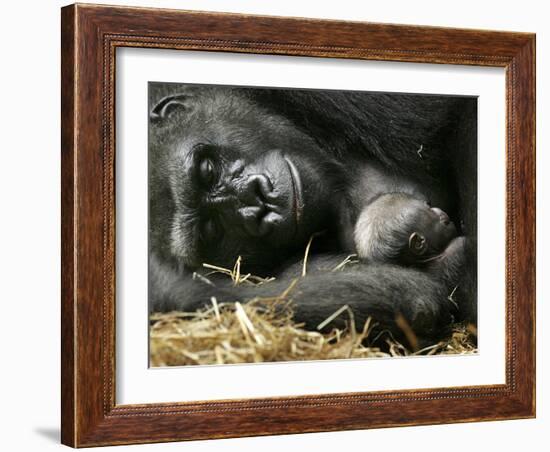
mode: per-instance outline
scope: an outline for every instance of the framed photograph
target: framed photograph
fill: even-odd
[[[78,447],[535,417],[535,38],[534,34],[75,4],[62,9],[62,443]]]

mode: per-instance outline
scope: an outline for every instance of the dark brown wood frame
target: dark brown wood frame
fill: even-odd
[[[62,432],[62,442],[74,447],[338,430],[535,417],[535,38],[534,34],[224,14],[77,4],[62,8]],[[507,138],[506,155],[506,384],[500,385],[355,393],[204,402],[182,402],[124,406],[115,404],[115,206],[115,135],[115,51],[119,46],[307,56],[504,67],[506,71]]]

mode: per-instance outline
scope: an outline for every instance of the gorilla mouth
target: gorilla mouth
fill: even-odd
[[[298,227],[304,206],[302,194],[302,185],[300,176],[298,171],[296,167],[289,158],[285,155],[284,159],[288,165],[291,177],[292,186],[293,190],[293,206],[295,215],[296,225]]]

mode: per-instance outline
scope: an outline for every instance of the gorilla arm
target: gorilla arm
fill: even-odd
[[[435,276],[439,275],[445,282],[448,288],[453,289],[458,283],[461,277],[464,273],[464,269],[467,259],[466,249],[469,241],[463,236],[453,239],[441,255],[430,263],[427,268],[429,273]]]
[[[457,310],[456,320],[460,322],[475,323],[477,318],[477,295],[476,284],[477,274],[476,247],[477,241],[462,236],[453,239],[442,254],[427,266],[427,273],[434,278],[439,278],[441,283],[445,285],[449,294],[448,299],[456,305]]]
[[[304,277],[299,277],[288,296],[292,301],[295,322],[304,323],[306,329],[315,331],[319,325],[346,304],[353,312],[357,331],[362,330],[367,319],[371,316],[374,327],[371,338],[383,331],[390,332],[397,340],[403,340],[405,336],[395,320],[401,315],[416,335],[420,343],[437,340],[449,333],[449,327],[452,323],[454,305],[448,301],[447,287],[438,279],[416,269],[387,265],[372,265],[356,264],[343,270],[331,272],[313,270]],[[218,302],[248,301],[256,297],[271,297],[280,295],[288,289],[293,279],[287,271],[283,277],[271,282],[256,286],[241,285],[235,286],[225,279],[208,282],[200,278],[193,278],[189,275],[179,276],[152,257],[150,264],[150,310],[166,312],[174,310],[192,312],[211,303],[211,297],[215,297]],[[326,332],[335,327],[344,328],[349,317],[343,313],[322,329]],[[307,268],[316,268],[314,258]],[[326,263],[333,258],[321,257]],[[343,260],[335,257],[334,262]]]

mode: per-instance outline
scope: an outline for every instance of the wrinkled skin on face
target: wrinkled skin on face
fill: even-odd
[[[457,234],[456,228],[453,222],[451,222],[447,214],[437,207],[430,207],[425,205],[421,205],[416,207],[411,207],[412,212],[409,213],[414,219],[416,226],[415,231],[411,235],[415,233],[424,239],[427,243],[426,252],[422,254],[425,258],[434,256],[440,254]],[[409,239],[409,251],[411,251],[411,236]]]
[[[170,237],[170,249],[164,249],[165,253],[189,268],[199,267],[203,262],[231,268],[237,256],[242,256],[244,262],[256,269],[265,261],[282,261],[297,250],[302,249],[311,235],[323,227],[332,212],[327,184],[323,180],[331,177],[331,162],[309,137],[299,131],[283,118],[261,110],[242,95],[232,97],[216,88],[203,89],[198,103],[191,88],[179,100],[161,106],[156,113],[164,119],[152,127],[150,157],[152,163],[151,186],[153,191],[164,186],[163,193],[152,193],[150,206],[152,249],[163,248],[164,237]]]
[[[456,237],[457,233],[456,227],[445,212],[437,207],[433,207],[427,202],[415,199],[411,199],[401,203],[401,215],[406,228],[405,233],[409,235],[409,239],[407,243],[403,244],[408,256],[409,260],[424,260],[438,255],[442,253],[448,245],[452,239]]]

